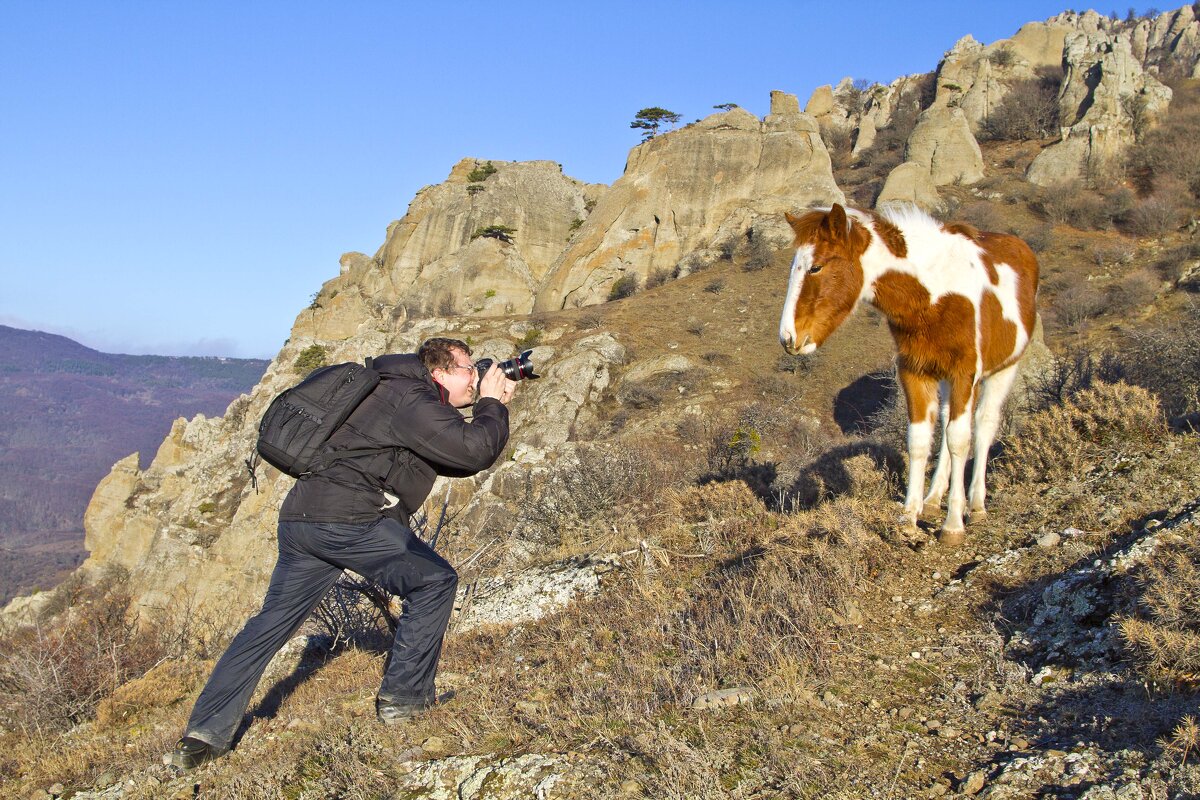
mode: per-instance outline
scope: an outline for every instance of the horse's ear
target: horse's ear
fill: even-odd
[[[826,216],[824,222],[823,226],[829,237],[834,242],[843,242],[848,238],[849,228],[847,217],[844,208],[839,204],[835,203]]]
[[[801,234],[801,218],[793,215],[789,212],[785,212],[785,218],[788,223],[796,234]]]

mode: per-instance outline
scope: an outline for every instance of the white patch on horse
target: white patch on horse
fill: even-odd
[[[795,327],[795,310],[803,285],[804,278],[811,266],[814,248],[811,244],[798,247],[792,263],[788,287],[780,322],[779,335],[781,343],[790,351],[792,344],[799,344]]]

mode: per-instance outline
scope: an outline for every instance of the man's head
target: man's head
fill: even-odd
[[[424,342],[418,351],[418,356],[435,380],[446,389],[450,403],[459,409],[470,405],[474,402],[477,378],[469,346],[461,340],[440,337],[430,339]]]

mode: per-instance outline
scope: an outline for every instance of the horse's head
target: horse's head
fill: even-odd
[[[798,217],[785,215],[795,234],[796,253],[792,264],[786,299],[783,307],[779,332],[781,344],[790,354],[811,353],[843,322],[853,309],[863,289],[863,274],[860,259],[870,242],[871,234],[863,224],[847,216],[842,206],[836,204],[828,211],[813,211]]]

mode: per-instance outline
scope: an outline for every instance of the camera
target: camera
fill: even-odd
[[[511,380],[518,381],[526,379],[536,379],[541,376],[535,374],[534,367],[531,361],[532,350],[526,350],[516,357],[500,362],[497,367]],[[474,363],[480,380],[494,362],[493,359],[483,358]]]

